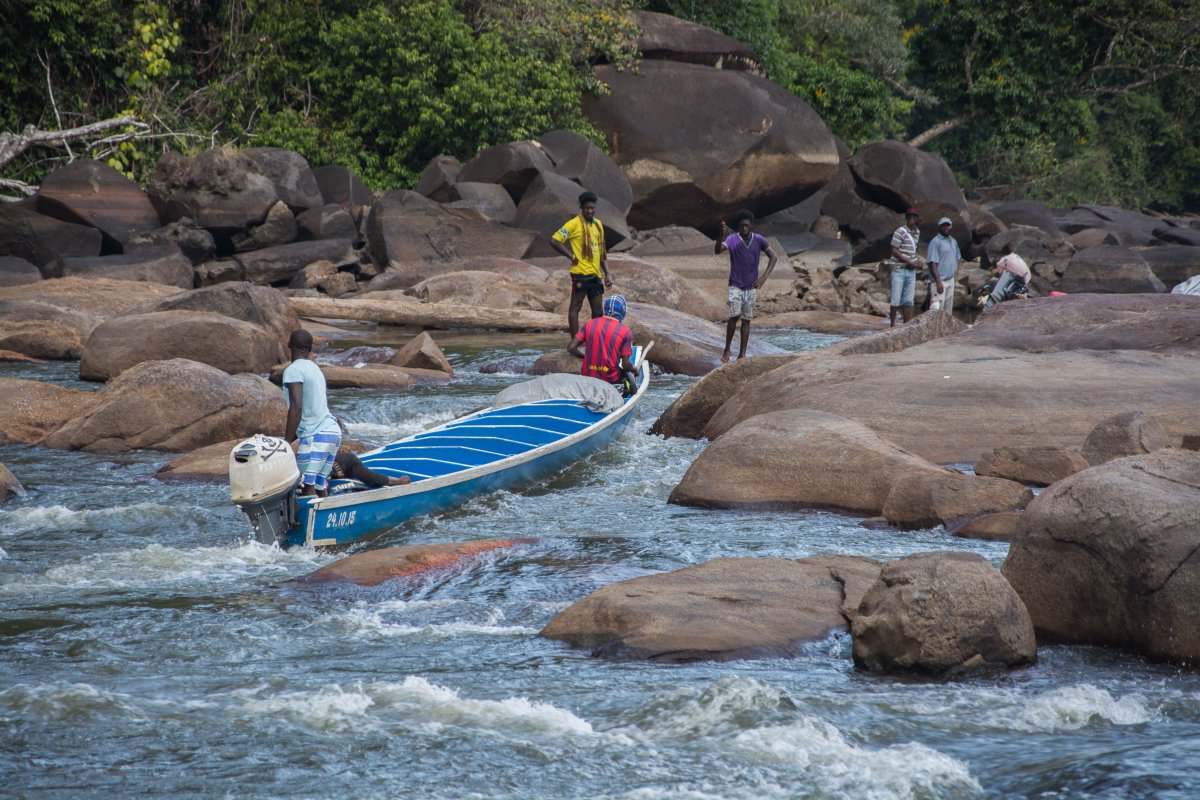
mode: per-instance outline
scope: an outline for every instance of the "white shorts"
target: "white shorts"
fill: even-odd
[[[734,286],[728,286],[728,293],[729,318],[739,317],[744,320],[751,320],[756,302],[757,290],[753,288],[744,289]]]

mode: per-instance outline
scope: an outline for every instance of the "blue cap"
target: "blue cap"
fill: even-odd
[[[604,315],[617,319],[619,321],[623,320],[626,314],[627,308],[625,299],[622,295],[614,294],[605,299],[603,306],[603,311]]]

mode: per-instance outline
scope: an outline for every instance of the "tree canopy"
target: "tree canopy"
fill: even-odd
[[[18,134],[0,142],[0,185],[33,184],[61,160],[84,155],[102,158],[137,179],[147,174],[164,146],[187,152],[226,144],[291,147],[315,164],[340,163],[354,168],[376,189],[410,185],[429,158],[444,153],[467,159],[482,147],[567,127],[603,143],[580,110],[582,93],[606,91],[591,68],[601,62],[636,70],[637,9],[660,11],[708,25],[745,43],[759,54],[770,78],[810,103],[851,148],[875,139],[899,138],[944,155],[970,194],[982,197],[1032,196],[1054,204],[1096,202],[1175,210],[1200,208],[1200,122],[1194,112],[1200,92],[1200,0],[810,0],[249,0],[0,0],[0,133]],[[44,132],[69,129],[87,133],[57,140]],[[128,121],[98,128],[93,124],[120,118]]]

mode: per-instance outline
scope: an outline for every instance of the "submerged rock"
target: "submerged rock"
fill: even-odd
[[[461,543],[432,544],[380,549],[346,556],[294,582],[304,584],[349,583],[361,586],[376,586],[386,581],[414,577],[436,570],[450,569],[464,564],[474,557],[486,552],[511,548],[516,545],[538,541],[531,538],[505,540],[483,540]]]

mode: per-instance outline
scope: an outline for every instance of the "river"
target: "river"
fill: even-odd
[[[536,541],[480,558],[455,571],[371,588],[303,590],[280,584],[332,562],[337,554],[265,547],[252,541],[223,484],[165,483],[153,475],[172,455],[147,452],[110,456],[5,446],[0,457],[30,491],[0,507],[0,787],[4,798],[620,798],[624,800],[804,798],[1192,798],[1200,796],[1200,680],[1195,673],[1098,648],[1043,646],[1032,669],[943,681],[862,674],[851,665],[849,636],[836,635],[785,658],[674,666],[601,660],[536,635],[555,613],[606,583],[729,556],[801,557],[842,553],[887,560],[926,550],[967,549],[1001,565],[1008,546],[953,538],[942,529],[908,532],[865,530],[856,518],[831,514],[692,510],[668,505],[665,498],[705,443],[648,436],[649,424],[695,379],[658,374],[638,417],[612,448],[527,491],[484,496],[447,515],[416,519],[373,540],[371,547],[533,536]],[[445,334],[437,337],[462,379],[452,385],[399,392],[332,391],[331,404],[355,438],[378,444],[474,409],[520,376],[481,373],[481,366],[506,358],[530,358],[561,343],[558,336]],[[0,365],[0,376],[37,378],[80,388],[76,364]],[[364,326],[333,349],[394,347],[400,334]],[[822,346],[834,338],[803,333],[755,333],[792,350]]]

